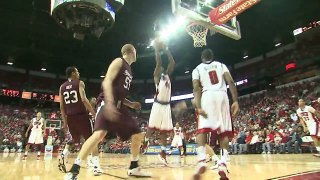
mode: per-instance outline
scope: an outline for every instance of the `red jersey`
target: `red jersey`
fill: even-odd
[[[88,113],[83,103],[80,95],[79,88],[80,80],[69,80],[65,82],[61,85],[61,87],[60,92],[63,98],[63,99],[64,108],[66,115],[72,115]]]
[[[122,57],[122,66],[118,74],[113,82],[113,86],[112,84],[113,90],[114,100],[115,102],[119,101],[123,101],[126,98],[130,88],[131,82],[133,77],[132,74],[131,67]],[[100,104],[102,100],[103,102],[104,100],[104,91],[102,87],[101,90],[101,91],[97,99],[97,104]]]

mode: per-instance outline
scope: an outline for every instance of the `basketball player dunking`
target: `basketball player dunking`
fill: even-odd
[[[299,109],[297,109],[297,115],[298,115],[300,119],[300,123],[302,124],[304,131],[305,132],[309,131],[315,145],[316,146],[317,154],[313,154],[315,155],[313,156],[320,157],[320,112],[314,109],[313,107],[305,105],[305,101],[303,99],[299,99],[298,106],[299,104]]]
[[[198,161],[198,168],[194,177],[194,179],[199,179],[206,169],[206,165],[205,161],[206,157],[206,152],[205,145],[207,144],[206,140],[209,132],[216,131],[217,133],[221,151],[221,158],[218,170],[221,179],[228,179],[226,163],[227,159],[229,139],[233,136],[231,118],[229,104],[229,100],[227,94],[227,89],[226,82],[228,83],[233,101],[231,108],[233,116],[239,111],[239,107],[236,87],[227,67],[221,63],[213,60],[213,52],[209,49],[205,49],[201,54],[202,63],[195,68],[192,73],[193,87],[196,107],[199,114],[200,115],[198,124],[197,139],[198,147],[197,151]]]
[[[72,145],[75,143],[80,143],[81,135],[86,141],[92,134],[92,125],[89,116],[88,111],[95,117],[95,112],[86,96],[85,89],[85,85],[83,81],[79,80],[80,74],[76,67],[68,67],[66,70],[66,75],[68,80],[62,84],[59,91],[60,99],[60,109],[62,117],[64,123],[64,127],[65,131],[69,131],[72,137],[72,141],[68,144],[66,146],[64,150],[61,154],[59,158],[59,167],[61,171],[66,172],[65,165],[65,159],[68,157],[70,145]],[[100,175],[102,172],[99,163],[99,159],[98,146],[92,148],[92,153],[93,155],[92,162],[94,166],[93,171],[94,175]]]
[[[150,177],[150,174],[141,171],[138,165],[139,156],[141,143],[144,137],[144,133],[141,133],[137,120],[129,114],[128,107],[133,109],[140,110],[142,105],[138,102],[132,102],[125,98],[129,91],[132,79],[131,64],[136,61],[136,50],[132,44],[126,44],[121,48],[122,57],[114,59],[109,67],[102,84],[103,90],[100,94],[97,101],[97,107],[98,107],[94,131],[92,135],[83,145],[81,150],[70,171],[65,175],[65,180],[72,180],[77,179],[80,169],[81,162],[89,155],[92,147],[96,147],[102,139],[106,136],[108,132],[116,134],[124,141],[128,140],[131,136],[132,141],[131,146],[131,163],[128,172],[127,172],[129,176]]]
[[[170,103],[171,97],[171,85],[170,76],[174,70],[175,62],[167,46],[163,43],[156,39],[154,47],[155,47],[156,65],[154,72],[154,82],[156,86],[156,93],[150,115],[147,133],[146,134],[145,142],[148,142],[151,135],[156,131],[160,131],[161,149],[161,153],[159,154],[159,158],[164,165],[167,165],[166,154],[167,136],[168,132],[172,132],[173,128]],[[167,70],[163,72],[162,62],[160,54],[161,49],[167,55],[169,62],[168,67],[167,65]]]
[[[25,148],[25,153],[23,157],[23,161],[27,159],[27,155],[31,144],[34,145],[38,146],[37,159],[38,160],[40,160],[40,155],[43,142],[43,138],[45,135],[45,129],[46,129],[45,125],[45,121],[42,117],[42,116],[41,112],[38,112],[36,118],[34,118],[32,119],[28,128],[25,134],[26,139],[27,138],[29,130],[31,129],[31,133],[29,137],[28,142]]]

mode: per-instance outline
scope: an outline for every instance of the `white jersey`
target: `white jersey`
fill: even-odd
[[[315,110],[313,107],[309,106],[305,106],[303,109],[299,108],[298,110],[297,108],[297,114],[300,118],[302,117],[304,121],[316,121],[316,117],[314,116]]]
[[[181,136],[182,134],[182,128],[180,127],[178,128],[174,127],[174,135],[177,136]]]
[[[41,120],[37,120],[37,118],[33,118],[32,121],[32,130],[31,128],[32,132],[42,132],[42,128],[44,123],[44,119],[42,118],[39,119]]]
[[[159,84],[157,85],[156,86],[156,93],[157,91],[156,97],[157,101],[162,102],[170,102],[171,98],[171,82],[169,76],[169,75],[162,74],[160,80]]]
[[[192,75],[192,80],[200,80],[201,84],[203,88],[202,91],[209,91],[207,90],[214,91],[227,91],[227,88],[225,80],[223,76],[224,72],[229,72],[228,68],[223,64],[219,62],[215,61],[211,61],[207,63],[202,63],[200,64],[193,70]]]

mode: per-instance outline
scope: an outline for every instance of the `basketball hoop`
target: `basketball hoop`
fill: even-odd
[[[194,47],[201,47],[206,46],[206,37],[208,32],[208,28],[202,25],[195,23],[190,23],[186,28],[186,30],[191,37],[193,38],[194,42]]]

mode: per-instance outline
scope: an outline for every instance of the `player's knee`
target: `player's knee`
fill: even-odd
[[[101,131],[103,130],[99,131],[95,131],[92,135],[92,139],[93,137],[95,141],[100,141],[106,136],[107,132],[105,131]]]

